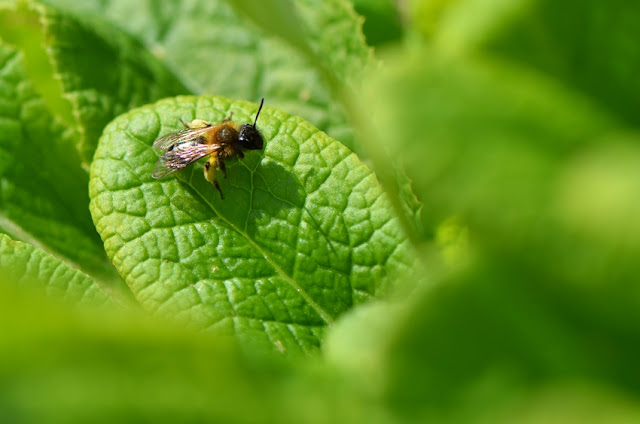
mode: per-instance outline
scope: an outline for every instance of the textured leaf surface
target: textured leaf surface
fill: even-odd
[[[33,33],[40,31],[45,52],[53,67],[53,77],[59,81],[62,96],[70,103],[76,144],[85,165],[89,163],[105,125],[116,116],[134,107],[172,95],[188,93],[187,89],[155,58],[137,41],[103,20],[86,16],[80,18],[35,1],[26,1],[14,9],[5,9],[1,15],[4,28],[0,33],[19,30],[21,22],[31,22]],[[33,49],[42,47],[31,44],[22,47]],[[40,55],[27,50],[28,55]]]
[[[122,0],[94,1],[49,0],[52,4],[62,5],[76,11],[90,13],[109,20],[138,38],[162,61],[167,64],[192,92],[199,94],[216,94],[255,101],[262,97],[269,99],[271,106],[293,111],[343,143],[352,143],[352,135],[343,109],[320,72],[301,52],[276,36],[264,32],[224,1],[191,0],[185,1]],[[299,0],[294,2],[297,14],[302,20],[299,25],[306,29],[303,43],[310,46],[317,57],[339,81],[357,79],[371,58],[371,51],[366,45],[361,29],[361,21],[347,2],[340,0],[322,2]],[[267,8],[265,19],[281,20],[273,8]]]
[[[77,270],[71,268],[66,264],[40,249],[34,247],[29,244],[13,240],[5,234],[0,234],[0,268],[3,281],[16,282],[23,285],[28,284],[43,287],[45,292],[52,297],[61,298],[72,303],[93,305],[110,304],[112,299],[92,280],[88,276]]]
[[[71,101],[81,136],[79,143],[82,157],[86,162],[91,160],[99,137],[107,123],[115,117],[132,108],[167,96],[186,93],[187,89],[138,42],[98,19],[82,21],[59,12],[52,8],[42,8],[42,16],[46,46],[52,59],[57,76],[61,82],[65,97]]]
[[[0,44],[0,230],[15,239],[27,242],[54,255],[74,268],[78,268],[105,284],[111,285],[123,283],[106,256],[87,209],[89,201],[87,192],[88,175],[81,167],[69,133],[49,113],[42,100],[35,92],[25,74],[22,56],[16,49]]]
[[[187,121],[196,118],[217,122],[233,111],[235,121],[249,122],[257,107],[246,103],[233,104],[225,98],[204,96],[169,99],[119,117],[105,131],[91,169],[91,211],[108,253],[138,299],[147,309],[184,319],[200,328],[220,328],[288,349],[311,350],[318,346],[323,328],[351,306],[383,293],[410,261],[407,243],[373,174],[346,148],[301,119],[267,107],[261,113],[258,126],[265,136],[265,152],[251,152],[241,161],[228,165],[228,179],[221,179],[224,201],[204,178],[200,163],[166,180],[154,180],[151,175],[157,156],[150,147],[155,138],[180,128],[179,118]]]

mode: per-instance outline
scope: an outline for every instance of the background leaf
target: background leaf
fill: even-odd
[[[364,17],[363,29],[367,43],[372,46],[377,46],[394,41],[401,40],[403,33],[401,18],[401,11],[402,3],[391,0],[353,0],[352,2],[357,13]]]
[[[555,189],[553,183],[565,160],[608,134],[623,130],[616,120],[583,97],[569,90],[563,85],[522,68],[487,58],[453,58],[431,48],[402,57],[392,57],[387,69],[372,76],[358,106],[364,112],[362,130],[372,142],[372,153],[381,179],[394,185],[397,178],[388,165],[388,153],[394,151],[408,171],[420,199],[427,199],[423,221],[425,228],[433,228],[453,214],[465,214],[479,229],[488,227],[505,235],[499,241],[517,241],[516,231],[525,231],[547,206]]]
[[[80,165],[80,161],[72,144],[71,133],[50,115],[42,99],[36,93],[28,80],[24,70],[22,54],[14,48],[0,44],[0,97],[2,104],[0,111],[0,230],[15,239],[27,242],[52,254],[72,267],[81,270],[102,284],[104,289],[123,290],[122,281],[104,253],[103,247],[86,208],[89,202],[87,191],[88,177]]]
[[[324,349],[328,361],[360,384],[359,391],[374,404],[382,405],[400,422],[507,422],[520,421],[543,422],[545,417],[563,417],[559,420],[592,422],[584,414],[592,409],[583,402],[595,402],[595,417],[622,417],[620,423],[637,417],[638,376],[624,365],[632,362],[638,353],[640,330],[637,321],[623,323],[603,320],[602,305],[575,305],[582,294],[580,288],[560,297],[554,286],[562,282],[531,270],[523,275],[522,269],[496,258],[477,262],[463,272],[449,273],[434,286],[414,292],[410,299],[368,305],[345,317],[329,335]]]
[[[15,282],[24,285],[31,285],[44,288],[47,295],[65,300],[72,303],[87,305],[112,305],[112,299],[94,281],[80,271],[70,268],[68,265],[43,251],[28,244],[13,240],[4,234],[0,234],[0,267],[3,276],[2,283]]]
[[[393,60],[386,70],[367,80],[359,107],[374,118],[362,129],[377,146],[372,151],[379,177],[393,188],[396,181],[388,166],[388,152],[393,151],[402,159],[420,200],[427,199],[423,221],[428,234],[453,217],[468,226],[473,242],[471,249],[486,255],[498,254],[505,261],[538,271],[544,268],[548,278],[564,280],[563,290],[583,287],[583,295],[591,304],[608,297],[613,308],[603,308],[621,324],[629,317],[640,294],[633,279],[638,270],[635,258],[640,250],[639,226],[630,216],[640,210],[637,200],[640,153],[637,142],[640,136],[630,131],[623,121],[583,95],[541,74],[511,63],[479,55],[471,57],[452,56],[438,49],[427,48]]]
[[[163,422],[210,419],[237,422],[248,422],[265,415],[270,391],[263,388],[267,375],[251,370],[227,341],[203,337],[166,323],[149,322],[145,317],[119,311],[106,317],[89,310],[72,310],[33,295],[27,299],[24,294],[1,285],[0,325],[3,329],[0,339],[0,403],[6,418],[14,422],[36,422],[47,421],[82,422],[88,419],[97,422],[136,422],[142,419]],[[245,408],[248,401],[253,408]]]
[[[594,0],[584,1],[568,1],[561,4],[550,0],[521,0],[509,2],[498,0],[467,0],[452,2],[435,2],[419,0],[413,5],[419,12],[418,28],[422,28],[422,22],[436,22],[429,39],[446,49],[461,51],[481,51],[505,58],[539,71],[561,81],[571,89],[582,92],[629,124],[637,127],[640,122],[636,111],[640,105],[640,85],[634,71],[640,64],[640,58],[635,47],[640,31],[636,23],[640,16],[640,6],[620,0],[605,4]],[[434,7],[429,3],[435,3],[441,7]]]
[[[276,35],[266,32],[235,11],[226,1],[213,1],[197,0],[156,2],[152,0],[143,0],[133,3],[123,0],[73,2],[66,0],[50,0],[51,3],[108,20],[138,38],[158,58],[170,68],[194,94],[214,94],[255,101],[264,96],[272,106],[285,110],[292,110],[330,135],[354,149],[353,134],[340,101],[326,77],[339,81],[356,80],[371,59],[371,53],[362,36],[360,20],[347,2],[340,0],[326,2],[294,1],[295,13],[303,19],[300,24],[306,36],[302,43],[310,46],[316,57],[315,61]],[[265,11],[264,19],[279,22],[283,19],[272,7]],[[317,68],[320,61],[329,74]]]
[[[90,162],[99,137],[105,125],[116,116],[131,108],[171,95],[187,93],[187,89],[158,61],[133,39],[102,20],[86,17],[80,19],[38,2],[29,1],[20,4],[14,9],[5,9],[2,15],[4,29],[0,33],[5,33],[28,49],[43,48],[53,68],[53,77],[59,81],[63,98],[70,103],[74,131],[74,139],[84,165]],[[42,32],[42,45],[23,43],[23,37],[12,35],[22,21],[37,22]],[[26,51],[28,55],[39,56],[40,52]]]
[[[306,358],[307,366],[254,354],[247,359],[226,338],[188,330],[171,322],[151,320],[146,316],[120,310],[108,316],[87,310],[69,309],[37,296],[24,297],[22,292],[0,285],[0,374],[0,405],[5,417],[13,422],[32,422],[53,421],[70,423],[91,421],[100,423],[152,421],[156,422],[197,421],[236,423],[297,423],[301,421],[319,423],[352,422],[384,423],[390,420],[377,405],[364,405],[358,393],[352,391],[341,376],[312,358]]]
[[[639,211],[640,136],[630,121],[627,94],[618,92],[615,84],[637,84],[621,70],[634,66],[635,56],[623,54],[605,64],[590,66],[590,58],[600,47],[598,37],[583,39],[585,32],[555,24],[571,15],[568,8],[562,15],[547,2],[455,2],[415,2],[430,12],[413,18],[426,40],[422,45],[397,46],[386,53],[384,70],[370,72],[363,82],[364,91],[354,102],[363,134],[370,140],[375,171],[394,197],[399,195],[395,170],[389,167],[389,156],[400,158],[420,200],[424,201],[426,237],[417,242],[430,279],[404,300],[357,311],[329,333],[325,351],[330,360],[362,384],[361,390],[403,422],[483,422],[542,421],[556,411],[561,421],[583,421],[586,402],[602,407],[603,417],[633,420],[639,392],[636,378],[624,370],[638,353],[638,284],[640,233],[636,217]],[[587,71],[600,75],[602,83],[543,67],[538,55],[544,53],[577,71],[579,62],[587,61]],[[593,25],[624,13],[623,8],[599,14],[592,3],[572,6]],[[602,37],[618,50],[635,32],[624,24]],[[443,230],[454,225],[455,245],[465,259],[449,261]],[[602,91],[621,102],[614,105],[600,95]],[[576,36],[561,38],[560,28]],[[605,80],[607,75],[615,75],[610,88]],[[581,44],[563,49],[577,39]],[[527,46],[536,50],[530,59]],[[495,47],[511,45],[514,51]]]
[[[411,262],[408,245],[373,174],[347,149],[304,121],[268,107],[262,111],[258,124],[266,140],[265,153],[251,152],[242,160],[228,167],[228,179],[221,179],[224,201],[203,177],[201,165],[194,166],[167,180],[155,180],[150,176],[157,157],[150,147],[156,137],[178,129],[179,119],[187,121],[195,118],[218,122],[232,111],[237,122],[250,122],[257,107],[219,97],[204,96],[170,99],[131,112],[115,120],[105,132],[92,165],[90,189],[92,214],[108,253],[141,304],[150,310],[184,319],[199,328],[220,328],[245,338],[290,350],[311,351],[318,347],[324,327],[352,306],[385,292],[388,286]]]

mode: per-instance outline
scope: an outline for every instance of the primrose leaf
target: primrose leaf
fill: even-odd
[[[93,19],[79,20],[51,8],[42,8],[42,19],[44,23],[45,46],[51,57],[57,76],[61,82],[65,96],[72,103],[74,112],[82,137],[79,142],[81,155],[86,162],[91,160],[99,137],[107,123],[115,117],[132,108],[168,96],[187,92],[186,88],[140,44],[132,38],[101,20]]]
[[[363,31],[366,37],[368,44],[374,46],[398,40],[403,36],[399,7],[400,9],[400,4],[392,0],[352,0],[355,10],[364,17]]]
[[[72,268],[80,269],[105,287],[126,290],[121,279],[106,256],[100,238],[96,232],[87,209],[89,199],[87,191],[88,175],[82,168],[69,131],[50,115],[41,97],[37,95],[27,77],[23,65],[23,54],[13,48],[0,43],[0,231],[14,238],[41,248],[63,261]]]
[[[4,278],[19,284],[29,284],[44,287],[46,293],[51,296],[61,298],[72,303],[96,305],[112,304],[111,298],[91,278],[79,271],[70,267],[62,261],[40,249],[34,247],[29,244],[13,240],[5,234],[0,234],[0,269]]]
[[[394,184],[398,181],[388,166],[389,151],[400,157],[419,197],[425,204],[423,218],[424,227],[448,244],[438,233],[453,223],[454,256],[463,258],[452,262],[466,266],[469,256],[494,254],[512,265],[518,264],[523,275],[534,270],[547,273],[540,281],[554,281],[557,288],[588,285],[593,289],[577,297],[609,306],[606,315],[621,321],[629,320],[634,307],[624,307],[639,297],[635,289],[640,249],[640,228],[635,218],[640,212],[640,203],[636,194],[640,191],[640,134],[632,131],[590,98],[581,95],[538,72],[488,57],[454,57],[426,49],[391,60],[385,70],[365,80],[367,89],[360,99],[370,119],[363,128],[374,146],[372,155],[382,182]]]
[[[568,393],[555,393],[554,402],[564,403],[564,395],[569,399],[585,390],[621,393],[620,399],[637,397],[637,388],[634,383],[640,376],[640,371],[633,366],[640,351],[640,325],[632,319],[612,321],[609,313],[601,314],[612,305],[602,300],[588,306],[580,300],[586,293],[586,285],[576,286],[566,294],[556,290],[558,282],[532,268],[527,271],[497,257],[480,261],[461,273],[446,275],[436,284],[416,290],[407,299],[373,303],[356,310],[337,323],[327,337],[323,353],[327,360],[349,375],[358,387],[401,422],[429,422],[425,417],[439,416],[441,422],[459,422],[461,410],[467,416],[491,418],[471,422],[513,422],[522,419],[496,419],[505,412],[522,414],[522,408],[533,415],[544,413],[550,405],[541,406],[537,391],[569,383],[572,387]],[[590,422],[580,418],[585,404],[577,403],[579,407],[568,416],[567,422]],[[631,308],[624,305],[629,318],[636,315],[640,300],[636,297]],[[620,406],[615,403],[606,407],[607,413],[615,413]]]
[[[366,44],[362,30],[363,18],[354,12],[352,3],[344,0],[329,0],[324,2],[321,8],[315,0],[277,0],[277,7],[270,7],[256,13],[256,7],[252,2],[242,1],[232,2],[233,6],[240,10],[268,33],[279,36],[304,53],[312,53],[314,66],[329,73],[329,78],[344,83],[351,83],[357,80],[372,58],[372,51]],[[281,26],[296,27],[284,31],[274,29],[274,22]],[[292,19],[300,21],[301,25],[296,22],[289,24]]]
[[[388,156],[392,151],[402,161],[420,200],[425,203],[424,228],[430,231],[452,216],[464,215],[478,228],[490,229],[493,239],[497,231],[511,240],[515,240],[514,234],[535,224],[548,205],[564,160],[617,128],[617,121],[587,99],[569,90],[555,81],[523,68],[488,58],[450,57],[431,49],[402,56],[391,56],[386,69],[365,80],[366,89],[359,99],[360,111],[364,111],[362,131],[371,142],[371,155],[376,162],[379,178],[391,186],[397,181],[394,171],[388,167]]]
[[[413,3],[419,16],[414,20],[417,27],[437,45],[445,50],[487,52],[542,71],[561,81],[572,89],[580,91],[589,96],[611,112],[637,127],[640,123],[640,118],[637,111],[640,107],[640,81],[636,71],[640,65],[640,57],[637,53],[636,40],[640,39],[640,2],[613,1],[608,3],[572,0],[560,3],[550,0],[464,0],[453,2],[435,2],[428,0],[420,0]]]
[[[284,24],[305,28],[302,44],[310,46],[316,57],[315,62],[302,52],[276,35],[258,27],[234,8],[239,6],[226,1],[193,0],[186,3],[179,0],[156,1],[152,0],[118,0],[96,1],[50,0],[49,2],[75,11],[105,19],[141,40],[149,51],[168,66],[194,94],[216,94],[255,101],[264,96],[272,106],[287,110],[292,110],[334,138],[352,146],[352,131],[338,95],[334,93],[322,70],[317,67],[319,62],[325,63],[324,69],[330,71],[333,79],[342,82],[358,79],[361,72],[371,61],[372,54],[362,35],[361,20],[345,0],[320,1],[299,0],[292,2],[301,21],[298,25],[294,22]],[[264,19],[280,22],[280,17],[274,8],[266,8]]]
[[[188,93],[186,89],[164,65],[155,58],[136,40],[100,18],[87,16],[77,17],[36,1],[26,1],[11,9],[3,9],[1,17],[4,29],[0,30],[0,36],[4,33],[21,45],[23,38],[15,35],[20,29],[20,22],[26,21],[33,25],[31,33],[40,32],[42,46],[32,45],[22,45],[28,57],[37,57],[43,53],[31,51],[42,47],[52,66],[50,78],[58,80],[61,90],[58,94],[71,106],[71,116],[61,117],[76,130],[76,144],[85,167],[91,160],[99,137],[106,124],[116,116],[132,108],[172,95]]]
[[[248,103],[234,102],[222,97],[203,96],[168,99],[130,112],[112,122],[103,135],[91,168],[90,194],[92,215],[108,254],[141,304],[149,310],[186,321],[196,327],[232,332],[241,339],[268,344],[281,350],[310,352],[318,347],[324,328],[352,306],[385,293],[393,281],[413,263],[407,241],[374,175],[346,148],[301,119],[265,106],[257,123],[265,139],[265,151],[246,151],[244,159],[227,164],[228,179],[219,178],[224,200],[202,174],[203,167],[200,163],[165,179],[155,180],[151,175],[158,157],[151,147],[155,138],[180,129],[180,120],[189,121],[196,118],[218,123],[232,112],[236,122],[252,122],[257,106]]]
[[[9,421],[24,423],[50,422],[53,416],[57,422],[131,423],[150,422],[156,423],[201,422],[243,424],[270,422],[285,424],[312,422],[317,424],[390,422],[386,413],[373,405],[365,405],[349,389],[349,382],[314,360],[311,368],[295,361],[265,360],[257,354],[247,358],[225,337],[212,337],[165,321],[152,319],[130,310],[116,310],[105,319],[104,313],[83,308],[80,313],[59,303],[33,296],[24,296],[22,292],[0,284],[0,379],[2,383],[1,397],[3,417],[20,417]]]
[[[152,322],[139,314],[116,310],[107,319],[100,309],[82,308],[81,313],[52,301],[34,296],[24,296],[23,292],[0,285],[0,369],[0,377],[3,383],[2,403],[5,416],[20,417],[19,421],[32,423],[49,421],[50,417],[66,422],[96,421],[130,423],[142,420],[159,423],[184,421],[230,422],[257,422],[275,405],[265,400],[265,396],[277,400],[273,390],[278,381],[267,373],[248,366],[226,340],[208,337],[162,322]],[[252,408],[239,408],[238,399],[252,404]]]

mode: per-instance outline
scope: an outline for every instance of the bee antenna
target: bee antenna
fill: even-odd
[[[261,110],[264,102],[264,98],[262,98],[257,112],[255,118],[253,126],[255,129],[257,121],[257,120]]]

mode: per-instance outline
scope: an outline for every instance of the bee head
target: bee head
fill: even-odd
[[[240,144],[243,149],[250,150],[259,150],[263,148],[264,143],[263,138],[261,134],[255,126],[250,124],[244,124],[241,129],[238,139],[238,143]]]
[[[242,148],[248,150],[258,150],[262,149],[264,145],[264,141],[262,136],[256,126],[257,120],[261,110],[264,102],[264,97],[262,99],[253,124],[246,124],[242,125],[241,129],[239,134],[238,141]]]

